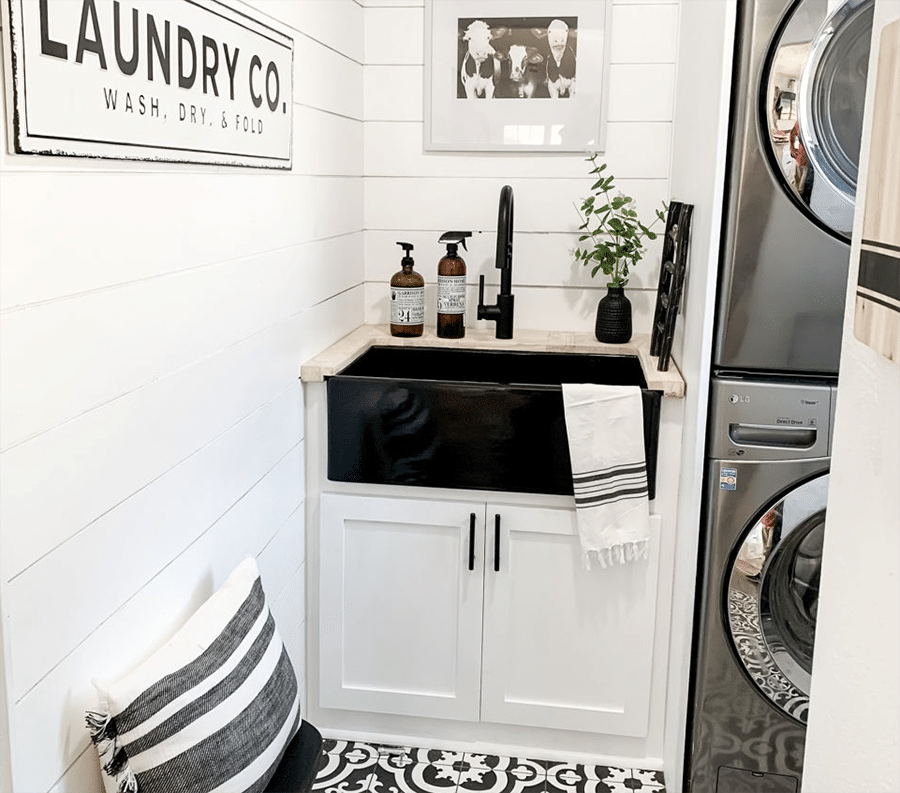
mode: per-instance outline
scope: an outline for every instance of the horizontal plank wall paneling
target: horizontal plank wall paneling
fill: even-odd
[[[359,0],[360,4],[364,7],[421,7],[423,4],[423,0]]]
[[[612,11],[612,30],[610,58],[613,64],[632,63],[673,63],[675,60],[677,40],[672,34],[678,23],[678,6],[674,4],[660,5],[647,3],[636,5],[614,4]]]
[[[377,64],[398,64],[421,65],[424,59],[424,39],[422,34],[424,26],[424,6],[418,7],[377,7],[367,8],[365,15],[364,40],[364,60],[366,65]]]
[[[0,669],[11,729],[0,728],[0,741],[11,743],[12,790],[30,793],[100,793],[98,761],[83,724],[84,709],[96,706],[91,679],[120,676],[158,649],[246,555],[257,556],[272,609],[303,687],[305,683],[305,438],[299,364],[363,322],[365,309],[364,166],[364,8],[357,0],[306,0],[297,4],[247,0],[246,10],[294,37],[293,168],[286,173],[227,167],[9,155],[4,84],[0,96],[0,369],[0,596],[3,624]]]
[[[4,172],[0,184],[0,201],[4,214],[0,253],[4,265],[1,309],[9,309],[204,266],[212,265],[357,231],[362,227],[362,205],[358,174],[353,178],[251,172],[242,168],[214,174],[189,172],[141,174],[114,172]],[[349,160],[359,162],[360,154],[346,153]],[[324,161],[333,161],[337,154],[328,154]]]
[[[366,220],[368,228],[393,228],[468,229],[474,231],[496,231],[499,192],[504,184],[510,184],[514,190],[516,232],[576,232],[579,224],[575,203],[590,187],[590,182],[582,179],[515,179],[494,177],[476,180],[452,177],[405,179],[366,177]],[[618,188],[633,196],[639,208],[652,215],[652,207],[659,206],[666,195],[667,179],[631,179],[622,178],[615,180]]]
[[[571,253],[574,243],[572,233],[518,232],[514,242],[514,280],[516,285],[538,287],[573,287],[580,290],[599,286],[596,279],[591,279],[588,267],[571,265]],[[467,263],[467,283],[477,288],[479,275],[485,275],[486,284],[498,286],[501,272],[495,267],[496,233],[492,230],[477,233],[468,242],[468,251],[459,251]],[[400,248],[394,243],[399,231],[369,231],[365,233],[367,259],[371,262],[368,273],[375,281],[387,281],[399,268]],[[427,276],[428,286],[434,285],[434,273],[428,272],[436,269],[436,265],[446,248],[437,242],[442,231],[428,230],[405,235],[404,239],[414,244],[417,264]],[[634,272],[628,289],[647,288],[656,291],[656,277],[649,281],[651,269],[642,263]],[[648,263],[660,254],[661,240],[652,243],[645,256]]]
[[[540,157],[532,153],[510,153],[500,157],[462,157],[452,152],[424,152],[422,148],[422,123],[397,123],[373,121],[366,123],[365,142],[366,175],[392,177],[401,174],[408,177],[443,177],[451,174],[455,177],[467,177],[577,179],[575,187],[585,193],[592,183],[585,179],[586,168],[584,157]],[[663,122],[610,122],[607,127],[607,145],[605,159],[631,179],[659,179],[668,167],[671,141],[671,124]]]
[[[302,432],[302,404],[294,387],[185,461],[97,520],[9,582],[4,597],[9,616],[10,635],[17,637],[10,650],[13,695],[20,698],[60,659],[159,570],[258,485],[291,450],[283,448]],[[290,513],[303,485],[286,483],[291,488],[282,495]],[[82,565],[73,565],[72,558],[83,559],[94,575],[86,575]],[[42,631],[33,631],[33,625],[42,625]]]
[[[349,333],[360,324],[363,310],[363,296],[364,285],[360,284],[352,289],[344,292],[327,301],[319,304],[303,315],[301,322],[301,335],[300,356],[302,360],[306,360],[331,344]]]
[[[306,173],[331,176],[361,176],[363,169],[363,129],[358,120],[305,108],[299,108],[295,114],[295,123],[303,129],[308,142],[294,151],[294,165]]]
[[[7,581],[90,525],[92,521],[126,501],[160,476],[158,472],[171,470],[217,440],[271,398],[272,390],[284,384],[283,372],[294,357],[300,322],[297,318],[167,378],[161,379],[97,410],[90,411],[0,455],[0,469],[6,493],[0,505],[0,520],[7,525],[29,525],[31,530],[3,554],[0,566]],[[106,474],[98,480],[93,465],[87,466],[79,456],[54,455],[58,448],[95,449],[91,456],[93,464],[110,466]],[[254,372],[254,377],[244,378],[245,372]]]
[[[499,192],[503,184],[512,184],[515,198],[513,289],[517,296],[516,327],[592,330],[597,300],[606,292],[604,276],[592,280],[572,258],[580,221],[575,208],[593,184],[582,153],[426,152],[423,147],[424,2],[365,1],[365,209],[366,317],[371,322],[384,322],[388,315],[388,282],[400,262],[394,240],[413,241],[418,269],[426,279],[426,323],[434,322],[436,264],[443,251],[436,239],[448,229],[468,229],[477,232],[464,256],[468,264],[469,302],[474,306],[478,275],[484,274],[489,284],[499,281],[493,263]],[[668,194],[675,88],[677,31],[680,8],[679,1],[613,0],[611,12],[607,145],[603,158],[616,178],[616,187],[634,197],[642,220],[649,221]],[[629,285],[637,331],[649,331],[662,242],[651,242]],[[466,323],[474,327],[474,310]]]
[[[365,95],[364,100],[364,116],[367,122],[376,121],[406,121],[421,122],[423,118],[423,100],[422,89],[423,67],[419,64],[406,66],[382,65],[367,65],[364,74]]]
[[[4,377],[0,387],[0,425],[6,447],[188,366],[197,363],[304,309],[302,281],[321,274],[298,266],[298,255],[289,251],[223,263],[89,293],[73,299],[46,302],[3,314],[0,344],[4,362]],[[322,202],[337,211],[341,205],[355,199],[348,182],[336,193],[323,189]],[[331,219],[323,217],[323,237],[334,231]],[[120,361],[113,371],[107,372],[109,359]],[[31,354],[34,348],[47,351],[40,359]],[[21,388],[22,381],[30,383],[35,393]]]
[[[527,313],[529,317],[528,329],[544,331],[572,331],[572,317],[584,317],[584,323],[578,330],[591,333],[598,299],[604,293],[595,288],[583,289],[569,289],[561,287],[542,287],[520,286],[515,289],[517,317]],[[633,310],[633,321],[635,326],[648,325],[652,322],[656,291],[634,289],[628,291]],[[366,310],[371,322],[385,324],[389,322],[389,307],[383,296],[384,287],[374,281],[366,286]],[[432,325],[436,323],[437,286],[428,284],[425,293],[426,307],[425,322]],[[467,284],[467,297],[466,320],[467,327],[475,327],[478,285]],[[489,289],[489,294],[496,293],[496,285]]]
[[[274,3],[270,0],[245,0],[246,4],[257,11],[269,14],[276,12],[277,21],[288,26],[300,36],[331,49],[351,60],[362,63],[363,57],[363,16],[359,2],[336,2],[332,0],[303,0],[299,2],[280,2]],[[335,90],[340,90],[340,86],[335,86]]]
[[[356,119],[361,118],[363,102],[362,64],[331,49],[301,37],[296,40],[294,68],[295,97],[300,104]]]

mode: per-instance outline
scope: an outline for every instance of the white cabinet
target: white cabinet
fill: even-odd
[[[648,562],[584,570],[574,510],[488,506],[488,545],[494,542],[496,515],[499,519],[500,565],[496,573],[488,551],[489,568],[485,575],[481,720],[486,721],[631,736],[645,736],[648,724],[655,623],[659,517],[651,517],[652,539]]]
[[[598,732],[628,736],[646,735],[654,639],[659,520],[653,517],[650,562],[587,571],[582,567],[574,510],[487,504],[480,502],[436,501],[325,494],[321,496],[320,576],[320,694],[322,707]]]
[[[478,721],[479,705],[483,576],[484,505],[324,494],[321,498],[320,581],[320,700],[325,707]],[[469,537],[478,544],[469,570]]]

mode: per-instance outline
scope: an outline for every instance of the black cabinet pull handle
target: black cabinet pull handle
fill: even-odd
[[[468,567],[469,571],[474,570],[475,554],[474,546],[475,536],[475,527],[476,515],[473,511],[470,515],[469,540],[468,563]]]
[[[500,523],[501,519],[500,514],[495,514],[494,541],[494,571],[499,573],[500,567]]]

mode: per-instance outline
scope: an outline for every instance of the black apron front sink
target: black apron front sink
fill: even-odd
[[[631,356],[592,355],[410,347],[373,347],[327,382],[328,479],[336,481],[549,494],[572,495],[571,469],[562,398],[561,383],[591,383],[640,386],[643,392],[644,436],[650,498],[654,498],[661,392],[648,390],[638,358]]]

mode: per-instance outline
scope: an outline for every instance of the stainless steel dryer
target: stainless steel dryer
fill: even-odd
[[[740,377],[721,377],[712,381],[712,431],[707,463],[706,510],[696,617],[685,791],[689,793],[792,793],[800,790],[823,540],[835,385]]]
[[[713,364],[715,369],[833,375],[837,374],[853,218],[874,0],[744,0],[740,3],[729,143],[728,198],[725,217],[716,335]]]

